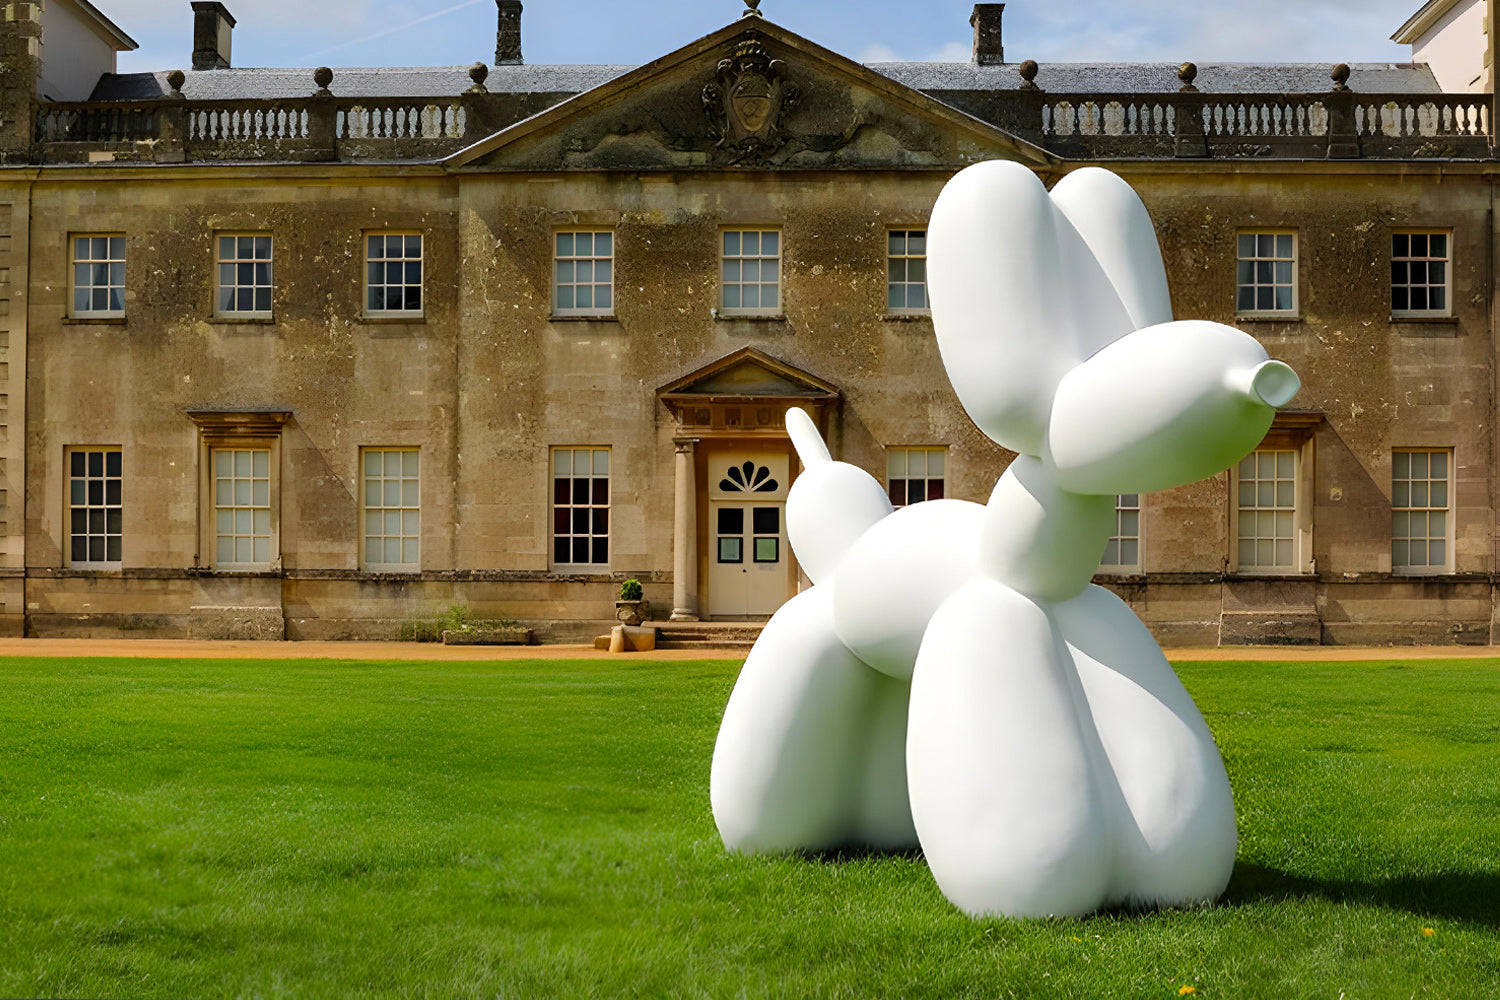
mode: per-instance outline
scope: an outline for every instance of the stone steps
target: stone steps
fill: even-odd
[[[759,635],[764,623],[758,622],[687,622],[653,621],[644,624],[657,629],[657,649],[718,649],[749,650]]]

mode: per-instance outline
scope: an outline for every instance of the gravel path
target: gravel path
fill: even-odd
[[[496,646],[445,646],[440,644],[360,641],[336,642],[315,641],[293,642],[211,641],[164,639],[0,639],[0,656],[307,659],[414,660],[608,659],[612,655],[584,645]],[[1244,660],[1323,661],[1500,658],[1500,646],[1353,647],[1349,646],[1290,647],[1282,646],[1228,646],[1166,650],[1170,660],[1229,661]],[[624,658],[650,660],[712,659],[743,660],[744,650],[710,649],[675,649],[623,654]]]

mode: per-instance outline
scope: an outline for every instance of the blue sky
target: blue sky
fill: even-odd
[[[1049,61],[1344,62],[1408,60],[1409,50],[1388,38],[1421,4],[1416,0],[1010,0],[1003,19],[1007,59]],[[225,0],[238,21],[232,45],[235,66],[393,66],[456,65],[494,58],[495,0]],[[744,5],[736,0],[527,0],[523,17],[523,50],[527,63],[643,63],[736,19]],[[968,21],[972,0],[763,0],[761,10],[771,19],[819,43],[857,59],[967,60],[972,37]],[[187,67],[190,61],[192,14],[187,0],[94,0],[95,4],[141,44],[139,51],[121,55],[121,72]]]

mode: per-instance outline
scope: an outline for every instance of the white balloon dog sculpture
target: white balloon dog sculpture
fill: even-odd
[[[893,511],[878,481],[854,466],[833,461],[807,414],[792,409],[786,424],[805,468],[788,495],[786,514],[790,542],[813,586],[780,608],[751,650],[727,706],[711,765],[711,800],[717,826],[729,849],[754,852],[921,845],[940,889],[971,914],[1078,915],[1109,905],[1183,904],[1214,899],[1227,887],[1237,846],[1232,796],[1220,755],[1200,714],[1148,631],[1123,602],[1090,581],[1114,527],[1115,493],[1165,489],[1221,472],[1255,447],[1300,384],[1296,374],[1238,329],[1203,321],[1173,321],[1160,253],[1146,208],[1125,181],[1097,167],[1071,172],[1049,193],[1027,168],[1008,162],[984,162],[958,173],[938,197],[928,231],[930,297],[940,351],[958,397],[982,432],[1018,454],[985,505],[940,499]]]

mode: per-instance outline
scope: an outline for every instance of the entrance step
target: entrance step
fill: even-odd
[[[653,621],[645,624],[657,629],[656,648],[661,649],[720,649],[749,650],[759,635],[764,623],[760,622],[687,622]]]

